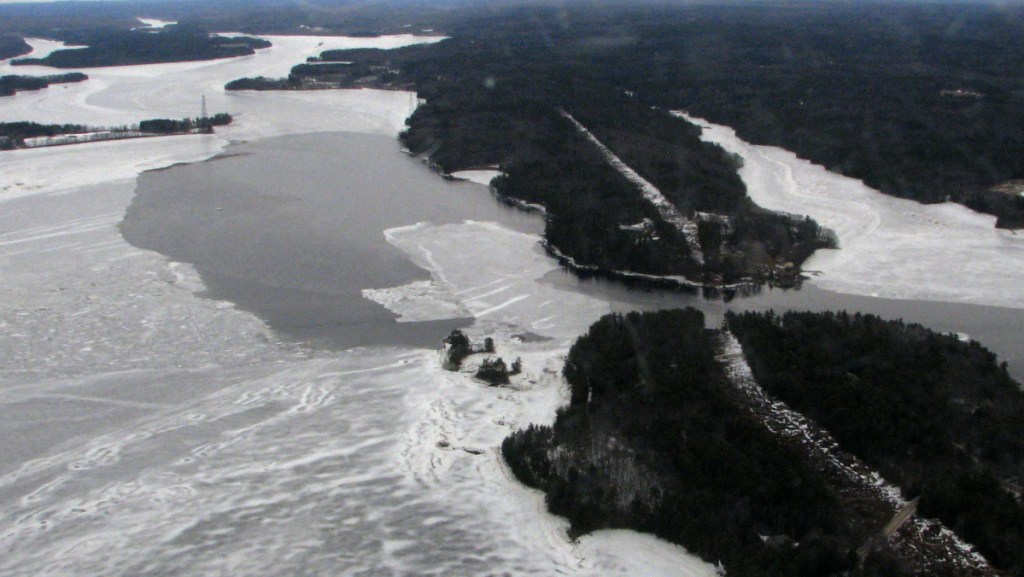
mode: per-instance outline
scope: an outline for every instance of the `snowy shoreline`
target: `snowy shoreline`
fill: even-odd
[[[4,575],[96,575],[117,572],[287,574],[298,565],[313,573],[367,571],[386,566],[401,574],[421,574],[426,566],[448,574],[475,574],[479,562],[517,574],[643,575],[714,574],[681,548],[646,535],[604,530],[572,544],[565,537],[565,521],[548,514],[539,493],[522,487],[506,471],[496,446],[515,427],[550,420],[564,399],[559,373],[562,356],[576,337],[610,305],[537,282],[558,265],[537,248],[538,237],[483,223],[390,230],[389,237],[479,320],[473,330],[496,335],[502,354],[523,356],[530,382],[518,391],[482,387],[466,375],[443,372],[433,351],[398,348],[323,354],[280,342],[259,319],[226,303],[200,297],[204,285],[193,268],[126,244],[117,230],[141,171],[216,157],[230,141],[323,131],[352,131],[395,136],[418,101],[413,94],[362,90],[320,94],[226,95],[214,89],[227,79],[301,60],[325,38],[284,40],[256,58],[105,70],[85,89],[16,97],[0,106],[0,117],[52,122],[126,123],[141,115],[189,115],[197,105],[185,87],[207,88],[212,111],[226,105],[239,124],[216,135],[18,151],[2,158],[0,189],[0,288],[7,297],[0,308],[0,415],[6,439],[27,439],[0,452],[0,542],[7,552],[0,564]],[[524,344],[512,336],[526,329],[552,339]],[[440,446],[443,437],[451,446],[486,447],[481,456]],[[459,256],[443,249],[455,241],[474,248]],[[400,300],[408,286],[382,291]],[[374,39],[334,39],[334,44],[350,45]],[[414,303],[407,314],[424,314]]]
[[[281,342],[259,319],[226,303],[202,298],[203,283],[192,267],[128,245],[117,231],[140,171],[215,157],[231,141],[322,131],[352,131],[395,136],[418,103],[415,94],[362,90],[312,94],[224,94],[225,79],[283,68],[320,49],[324,38],[290,37],[252,58],[107,70],[81,86],[44,94],[22,94],[0,104],[0,117],[55,122],[123,123],[139,117],[195,115],[198,91],[207,90],[212,111],[230,111],[239,121],[218,135],[20,151],[0,159],[0,288],[6,296],[0,310],[0,432],[11,441],[0,456],[0,574],[101,575],[118,571],[180,573],[288,574],[295,566],[312,573],[369,571],[384,566],[399,574],[421,574],[425,567],[449,574],[473,574],[482,564],[516,574],[637,575],[714,575],[714,568],[666,541],[627,531],[601,531],[572,543],[565,538],[566,521],[548,514],[541,495],[512,479],[496,449],[508,432],[532,422],[549,423],[565,398],[560,365],[571,343],[611,307],[607,301],[553,287],[540,279],[560,267],[539,247],[540,238],[479,221],[450,225],[417,224],[385,231],[387,240],[432,275],[431,282],[381,288],[366,295],[401,311],[404,321],[470,314],[474,338],[492,335],[506,360],[522,356],[526,373],[514,389],[483,387],[469,375],[442,371],[433,350],[379,347],[326,355]],[[332,39],[335,46],[400,43],[396,40]],[[514,336],[526,331],[548,338],[528,343]],[[861,247],[852,258],[875,258]]]

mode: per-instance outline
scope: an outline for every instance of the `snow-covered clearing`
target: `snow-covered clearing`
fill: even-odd
[[[1024,308],[1024,234],[994,228],[995,217],[977,213],[954,203],[926,205],[885,195],[864,185],[861,181],[836,174],[780,148],[752,145],[738,138],[734,130],[677,112],[680,116],[703,127],[703,138],[743,157],[744,167],[739,171],[754,202],[767,209],[811,216],[820,224],[835,231],[839,240],[839,250],[820,250],[803,265],[805,270],[822,271],[813,281],[825,289],[854,294],[893,298],[956,302]]]
[[[453,172],[450,176],[487,186],[489,186],[492,180],[503,173],[495,169],[473,169]]]
[[[237,123],[213,136],[181,136],[0,153],[0,368],[0,575],[315,575],[319,574],[460,575],[712,575],[714,568],[657,539],[622,531],[601,532],[571,544],[565,537],[565,522],[546,513],[542,494],[519,485],[505,468],[496,448],[507,432],[531,422],[550,422],[565,396],[559,370],[569,343],[610,306],[606,301],[561,291],[537,280],[558,267],[537,245],[538,238],[482,222],[445,226],[417,225],[389,231],[389,240],[432,273],[432,282],[384,289],[373,294],[412,319],[456,311],[477,317],[473,337],[493,336],[506,360],[522,357],[525,371],[510,388],[486,388],[467,374],[442,371],[436,351],[406,348],[359,349],[328,355],[281,342],[256,316],[196,295],[205,287],[193,268],[128,245],[117,232],[139,171],[214,156],[229,140],[337,129],[395,136],[417,101],[414,94],[359,91],[224,94],[222,83],[244,75],[279,76],[308,56],[333,47],[399,46],[416,39],[273,38],[275,47],[249,57],[219,61],[87,70],[89,82],[0,100],[0,119],[125,125],[145,118],[195,116],[204,93],[211,112],[230,111]]]
[[[699,239],[697,222],[682,215],[676,207],[664,197],[660,190],[633,170],[599,140],[584,126],[562,109],[561,115],[571,121],[580,133],[595,145],[611,166],[632,183],[637,186],[641,193],[657,210],[661,218],[678,229],[687,241],[692,257],[703,267],[704,259]]]
[[[168,21],[151,18],[137,18],[137,20],[143,24],[143,26],[135,29],[145,29],[158,30],[172,25],[176,25],[177,21]]]

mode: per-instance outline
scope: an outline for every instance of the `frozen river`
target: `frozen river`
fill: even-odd
[[[276,46],[253,57],[212,62],[89,70],[90,81],[66,89],[23,94],[0,102],[0,119],[121,124],[149,117],[194,114],[197,93],[206,92],[211,109],[231,111],[237,123],[215,136],[156,139],[5,153],[0,163],[0,439],[0,575],[33,575],[710,575],[713,569],[673,545],[629,532],[607,531],[570,544],[563,522],[544,512],[541,496],[511,480],[496,450],[501,439],[516,427],[550,420],[563,398],[559,356],[590,322],[610,310],[609,303],[540,281],[558,266],[537,247],[537,221],[496,205],[481,185],[444,182],[399,152],[394,137],[416,103],[415,94],[351,91],[291,94],[226,94],[219,88],[229,79],[260,73],[274,76],[322,49],[346,46],[398,46],[418,39],[271,38]],[[434,345],[447,327],[471,323],[474,335],[494,335],[502,355],[523,357],[525,372],[514,389],[488,389],[465,375],[441,371]],[[360,212],[335,211],[347,195],[364,191],[345,176],[382,183]],[[135,180],[140,171],[207,159],[223,153],[229,139],[247,141],[216,161],[172,168]],[[267,251],[239,246],[239,236],[255,230]],[[289,324],[288,311],[297,309],[311,323]],[[272,136],[346,130],[346,135]],[[547,336],[522,343],[513,333]],[[348,166],[338,160],[344,149],[355,155]],[[326,152],[305,150],[311,144],[338,149]],[[303,223],[318,234],[298,234]]]
[[[1022,309],[842,295],[812,287],[721,304],[678,293],[629,291],[614,283],[581,281],[563,272],[538,246],[540,219],[504,209],[478,184],[445,182],[399,151],[395,136],[416,101],[412,94],[348,91],[312,94],[225,94],[217,88],[232,78],[257,73],[273,75],[321,49],[315,44],[397,46],[415,39],[291,39],[253,57],[222,61],[87,71],[93,79],[68,89],[27,94],[0,103],[0,119],[115,123],[191,113],[197,91],[206,89],[211,105],[237,114],[238,123],[216,136],[160,139],[5,153],[0,159],[0,443],[0,575],[69,575],[712,575],[713,568],[672,545],[631,532],[606,531],[569,543],[563,522],[545,513],[540,495],[517,484],[503,466],[496,447],[507,433],[530,422],[550,422],[564,398],[560,357],[592,321],[613,310],[693,305],[708,311],[714,323],[727,307],[850,308],[919,321],[940,330],[966,333],[992,347],[1021,373]],[[465,326],[474,337],[493,336],[505,360],[522,356],[525,372],[508,390],[485,387],[465,375],[440,370],[437,341],[453,326]],[[179,165],[135,179],[139,171],[220,156],[217,160]],[[227,149],[227,139],[248,141]]]

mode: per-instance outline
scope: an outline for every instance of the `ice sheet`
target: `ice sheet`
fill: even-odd
[[[158,19],[148,18],[136,18],[145,26],[139,27],[142,28],[151,29],[155,30],[164,28],[168,26],[177,24],[177,21],[166,21]]]
[[[80,184],[125,178],[128,173],[213,156],[229,141],[323,131],[351,131],[375,134],[396,135],[419,102],[412,92],[369,90],[336,90],[289,92],[227,92],[222,88],[228,81],[245,76],[283,76],[296,64],[327,49],[361,47],[393,48],[416,43],[435,42],[440,38],[403,35],[373,38],[266,36],[274,45],[251,56],[211,61],[83,69],[91,78],[83,83],[61,85],[0,99],[0,121],[26,120],[44,123],[73,123],[105,127],[127,125],[149,118],[175,118],[200,116],[202,96],[206,97],[208,113],[228,112],[236,118],[233,125],[217,129],[217,138],[196,144],[193,136],[175,136],[173,145],[153,143],[150,139],[75,146],[0,153],[0,194],[23,195],[30,192],[54,192]],[[37,66],[13,67],[6,61],[0,62],[0,74],[54,74],[56,69]],[[28,39],[41,55],[60,48],[60,43]],[[87,157],[81,161],[67,162],[78,155]],[[114,145],[107,149],[92,147]]]
[[[546,513],[542,495],[518,484],[504,466],[497,449],[504,435],[531,422],[550,422],[566,394],[559,368],[570,341],[609,304],[542,285],[536,280],[557,266],[536,247],[538,238],[484,223],[409,227],[389,232],[391,241],[429,267],[435,280],[481,319],[472,337],[492,336],[505,359],[522,358],[525,371],[509,388],[486,387],[467,374],[442,371],[436,351],[408,349],[355,350],[338,355],[315,355],[278,342],[257,319],[226,304],[195,297],[203,285],[192,269],[125,244],[115,229],[133,188],[129,182],[7,201],[0,216],[0,356],[0,499],[0,573],[11,576],[219,574],[254,575],[363,574],[418,575],[613,575],[668,574],[670,567],[710,575],[710,568],[674,545],[626,532],[600,533],[575,544],[565,539],[566,522]],[[556,338],[525,343],[511,337],[525,328]]]
[[[227,304],[197,297],[204,286],[192,268],[125,244],[116,228],[133,193],[132,175],[143,169],[210,157],[228,140],[321,130],[349,130],[395,135],[417,102],[414,94],[371,91],[225,94],[219,87],[237,76],[285,74],[291,65],[326,48],[364,44],[368,39],[277,38],[274,47],[251,57],[211,62],[89,70],[90,82],[0,100],[0,118],[102,124],[198,114],[199,96],[206,93],[210,112],[231,111],[238,123],[211,137],[172,137],[21,151],[0,157],[0,430],[0,575],[249,575],[378,574],[399,575],[641,575],[662,567],[704,567],[678,547],[627,532],[603,533],[574,544],[565,539],[565,522],[546,513],[541,494],[518,484],[504,467],[497,448],[507,433],[531,422],[550,422],[566,394],[559,370],[568,345],[610,306],[606,302],[564,292],[537,281],[558,266],[538,248],[538,238],[482,223],[390,230],[389,239],[432,273],[432,283],[376,291],[411,317],[451,306],[479,318],[472,337],[493,336],[507,361],[521,356],[525,369],[510,388],[485,387],[466,373],[445,373],[434,350],[372,349],[325,356],[278,341],[260,320]],[[525,331],[553,338],[524,343],[511,336]],[[408,38],[368,41],[401,44]]]
[[[743,157],[745,166],[739,171],[753,200],[765,208],[807,215],[838,234],[840,250],[820,250],[803,265],[805,270],[822,272],[813,282],[824,288],[845,293],[893,298],[958,302],[1023,308],[1024,300],[1024,234],[994,228],[995,217],[977,213],[955,203],[926,205],[885,195],[864,185],[861,181],[836,174],[780,148],[752,145],[741,140],[731,128],[715,125],[697,118],[685,117],[705,128],[703,138]]]

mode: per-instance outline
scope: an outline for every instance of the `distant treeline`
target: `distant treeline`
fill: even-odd
[[[166,119],[154,119],[141,121],[138,126],[138,130],[143,132],[159,134],[177,133],[195,130],[208,130],[215,126],[221,126],[230,124],[233,119],[231,115],[226,113],[219,113],[206,118],[186,118],[178,120]]]
[[[563,370],[572,398],[551,427],[531,426],[506,438],[501,449],[513,472],[523,482],[544,491],[550,511],[570,518],[573,536],[604,528],[628,528],[648,532],[682,545],[711,563],[722,562],[729,576],[774,576],[873,575],[894,577],[920,570],[877,535],[892,513],[880,505],[840,492],[824,466],[794,441],[759,422],[717,358],[719,330],[706,329],[700,312],[691,309],[605,316],[572,346]],[[754,313],[729,316],[728,325],[741,340],[757,379],[768,390],[831,431],[843,450],[862,458],[912,498],[921,495],[920,514],[936,517],[984,553],[995,567],[1020,577],[1021,507],[1018,497],[1024,457],[1024,394],[985,348],[915,326],[859,315],[812,313],[778,316]],[[929,575],[964,575],[962,568],[931,565]]]
[[[11,58],[30,53],[32,48],[22,37],[13,35],[4,35],[0,34],[0,60]]]
[[[355,49],[350,51],[326,51],[319,57],[310,57],[307,63],[294,66],[286,78],[276,78],[256,77],[233,80],[225,85],[226,90],[289,90],[339,88],[348,88],[360,86],[368,86],[378,88],[412,88],[408,83],[410,79],[403,79],[396,70],[389,69],[386,55],[389,51],[377,49]],[[402,86],[394,84],[403,80],[408,84]],[[354,61],[344,60],[347,53]]]
[[[65,32],[62,39],[71,44],[88,46],[84,48],[59,50],[42,59],[26,58],[12,61],[13,65],[44,65],[59,68],[81,68],[145,64],[216,59],[254,54],[256,49],[270,47],[271,43],[261,39],[246,37],[228,37],[212,36],[202,29],[178,25],[159,30],[90,29]]]
[[[220,113],[207,118],[161,119],[143,120],[136,126],[97,127],[74,124],[40,124],[32,122],[0,122],[0,150],[8,150],[26,147],[25,140],[30,138],[47,137],[55,138],[59,136],[92,133],[108,133],[109,137],[95,139],[102,140],[122,138],[126,135],[132,137],[173,134],[180,134],[192,132],[212,132],[214,126],[229,125],[233,119],[230,114]]]
[[[74,83],[81,82],[87,80],[88,76],[79,72],[74,72],[58,75],[36,76],[10,75],[0,76],[0,97],[13,95],[19,91],[32,91],[46,88],[51,84]]]
[[[1024,507],[1019,496],[1024,488],[1024,394],[993,354],[974,341],[966,343],[951,335],[940,335],[917,325],[886,321],[870,315],[833,313],[729,313],[726,321],[743,346],[751,368],[762,387],[830,431],[846,450],[880,471],[885,478],[903,487],[906,499],[920,497],[920,511],[924,516],[936,517],[977,548],[996,567],[1018,577],[1024,576]]]
[[[4,138],[16,141],[22,141],[26,138],[30,138],[44,136],[54,136],[62,134],[72,134],[89,132],[96,129],[83,125],[73,124],[40,124],[33,122],[18,121],[20,122],[0,122],[0,138]]]

